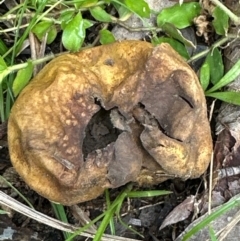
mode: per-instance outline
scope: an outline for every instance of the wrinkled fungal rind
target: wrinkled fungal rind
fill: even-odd
[[[165,173],[172,177],[193,178],[200,176],[207,168],[212,150],[211,135],[206,113],[206,105],[203,92],[196,76],[189,66],[182,59],[167,43],[154,47],[150,44],[142,41],[123,41],[86,50],[73,54],[65,54],[55,59],[45,66],[42,70],[21,93],[13,107],[9,120],[8,133],[10,155],[13,165],[29,186],[45,197],[53,201],[68,205],[89,200],[97,197],[107,188],[119,187],[133,180],[141,185],[158,183],[166,179],[158,173]],[[100,136],[98,140],[102,140],[102,145],[90,147],[86,135],[90,135],[94,138],[94,124],[89,126],[93,118],[101,111],[108,113],[109,120],[97,119],[96,133]],[[104,140],[109,133],[116,133],[115,139]]]

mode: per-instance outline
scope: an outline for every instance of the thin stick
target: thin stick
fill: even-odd
[[[50,217],[42,213],[32,209],[12,198],[6,194],[4,192],[0,191],[0,204],[2,204],[14,210],[39,222],[44,224],[62,231],[73,233],[79,229],[79,227],[76,227],[72,225],[62,222],[56,219]],[[102,238],[103,241],[136,241],[135,239],[131,239],[110,235],[103,235]],[[92,238],[96,235],[95,234],[94,232],[87,231],[89,232],[82,232],[81,235],[85,237]],[[136,240],[139,241],[141,240]]]
[[[232,219],[226,226],[222,231],[220,235],[218,237],[218,241],[222,241],[225,240],[226,237],[238,223],[240,220],[240,211],[238,211],[234,216]]]

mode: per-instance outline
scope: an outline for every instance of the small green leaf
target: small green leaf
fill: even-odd
[[[61,22],[61,28],[64,29],[66,27],[67,23],[73,19],[74,15],[74,10],[70,10],[68,9],[64,11],[63,11],[60,16],[58,20],[59,21]]]
[[[83,1],[76,0],[72,1],[74,2],[76,8],[79,9],[80,7],[84,8],[88,8],[93,6],[97,4],[96,3],[99,1],[97,0],[85,0]]]
[[[126,7],[114,2],[112,2],[113,5],[117,11],[119,16],[119,20],[122,21],[126,21],[132,14],[133,13],[129,11]]]
[[[223,92],[219,92],[207,93],[206,96],[212,97],[223,101],[228,103],[236,105],[240,105],[240,92],[233,92],[229,91],[225,91]]]
[[[211,52],[209,52],[200,70],[200,81],[204,91],[206,90],[210,82],[210,80],[212,84],[216,84],[223,76],[224,72],[224,67],[221,53],[218,48],[216,48]]]
[[[115,38],[112,33],[108,30],[102,29],[104,30],[100,30],[99,32],[100,36],[100,43],[103,44],[107,44],[115,42]]]
[[[89,27],[93,26],[93,24],[90,20],[84,19],[83,18],[83,23],[84,21],[83,25],[85,29],[89,28]]]
[[[63,31],[62,38],[62,42],[65,48],[71,51],[78,51],[81,47],[84,41],[86,32],[85,33],[84,22],[80,13],[78,13],[72,20],[68,22]]]
[[[152,39],[152,43],[155,45],[163,43],[169,43],[183,58],[188,59],[189,59],[189,55],[187,51],[185,46],[183,44],[176,40],[172,38],[164,37],[160,37],[158,38],[154,38]]]
[[[7,69],[7,65],[4,60],[2,56],[0,56],[0,71],[2,71],[6,69]]]
[[[215,84],[223,77],[224,73],[224,67],[221,53],[218,48],[214,48],[214,50],[208,54],[206,60],[209,64],[210,70],[210,79],[213,85],[214,84]]]
[[[136,0],[124,0],[125,5],[132,11],[141,17],[148,18],[150,17],[150,9],[147,3],[143,0],[137,0],[137,3]]]
[[[161,27],[167,22],[172,24],[176,26],[176,27],[180,29],[185,28],[192,25],[193,21],[194,18],[200,14],[201,8],[200,4],[196,2],[190,2],[188,3],[183,3],[182,5],[178,4],[176,4],[173,6],[162,10],[157,17],[157,24],[160,28]]]
[[[210,68],[209,63],[205,61],[201,67],[200,70],[200,82],[202,87],[204,91],[206,90],[210,82]]]
[[[33,65],[31,61],[28,61],[28,64],[26,68],[19,70],[15,79],[14,80],[12,88],[15,98],[28,83],[32,76],[33,70]]]
[[[33,28],[32,32],[34,32],[34,33],[41,42],[46,33],[48,34],[47,37],[47,44],[51,44],[55,39],[57,35],[57,30],[55,25],[49,22],[44,22],[46,23],[41,22],[41,23],[38,27],[37,25]]]
[[[213,19],[212,23],[217,34],[226,36],[228,31],[229,25],[229,17],[221,8],[217,6],[214,10],[212,16],[213,14],[214,20]]]
[[[183,36],[180,30],[176,28],[173,24],[169,23],[167,23],[167,22],[163,24],[162,29],[167,35],[181,42],[186,46],[190,47],[194,47],[195,49],[195,45],[190,41]]]
[[[47,44],[51,44],[55,39],[57,36],[57,30],[55,25],[52,25],[50,28],[49,32],[48,33],[47,40]]]
[[[58,204],[51,202],[52,207],[55,214],[55,215],[58,219],[59,220],[63,222],[68,223],[68,221],[65,210],[63,205],[59,204]],[[66,239],[70,238],[71,234],[72,233],[64,232],[63,233],[65,239]]]
[[[107,13],[104,9],[99,6],[91,8],[90,7],[90,12],[93,17],[98,21],[103,22],[112,22],[112,18],[110,14]]]
[[[42,21],[38,23],[32,28],[32,31],[37,37],[41,42],[42,40],[45,35],[50,29],[50,28],[53,24],[53,22],[47,21]]]
[[[216,83],[213,87],[206,91],[206,94],[208,94],[217,90],[225,86],[235,80],[240,74],[240,60],[238,60],[230,70],[223,76],[220,81]]]

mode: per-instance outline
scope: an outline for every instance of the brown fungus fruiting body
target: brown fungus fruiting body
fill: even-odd
[[[206,169],[209,163],[212,145],[204,95],[196,75],[180,56],[167,44],[162,44],[154,48],[150,43],[139,41],[123,41],[84,50],[77,53],[63,55],[55,59],[45,66],[42,70],[21,93],[14,105],[9,119],[8,132],[9,147],[11,159],[14,167],[31,188],[52,201],[68,205],[93,199],[103,193],[104,189],[117,187],[131,181],[137,182],[141,184],[154,184],[166,179],[158,176],[160,172],[185,179],[199,177]]]

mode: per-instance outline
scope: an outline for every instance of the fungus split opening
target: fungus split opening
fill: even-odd
[[[82,151],[83,149],[84,160],[85,162],[89,153],[105,148],[108,145],[115,142],[120,134],[124,131],[132,132],[125,119],[124,116],[122,116],[117,107],[107,110],[103,108],[100,102],[95,99],[95,104],[97,104],[100,108],[98,112],[94,114],[86,127],[85,132],[85,136],[83,140]],[[182,142],[181,140],[173,137],[167,133],[167,132],[155,117],[145,108],[144,104],[139,102],[137,106],[133,109],[133,117],[130,122],[135,124],[139,126],[139,128],[143,128],[147,126],[151,128],[152,127],[158,128],[163,134],[172,139]],[[192,108],[192,105],[185,97],[179,96],[182,99]],[[140,139],[140,132],[138,137]]]
[[[101,106],[100,102],[95,100],[95,104],[99,105],[100,106],[100,110],[92,116],[92,117],[87,126],[85,130],[85,136],[83,140],[82,151],[83,149],[84,160],[86,160],[87,155],[92,152],[96,150],[101,149],[105,147],[109,144],[116,141],[119,135],[122,131],[117,128],[113,126],[110,115],[112,110],[106,110]]]

